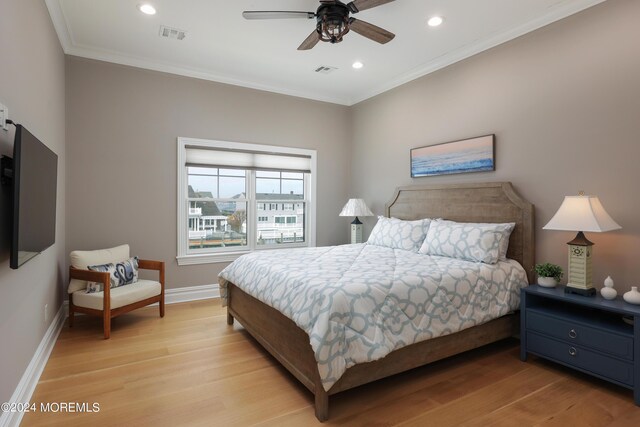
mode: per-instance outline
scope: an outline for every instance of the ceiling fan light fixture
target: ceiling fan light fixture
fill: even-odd
[[[359,61],[355,61],[352,65],[352,69],[353,68],[357,70],[357,69],[361,69],[365,66],[364,65],[363,63]]]
[[[440,16],[432,16],[427,22],[427,24],[431,27],[437,27],[441,25],[443,23],[444,19]]]
[[[148,3],[143,3],[138,5],[138,10],[143,13],[147,15],[154,15],[156,14],[156,10],[154,6]]]
[[[315,28],[298,47],[298,51],[308,51],[317,45],[321,41],[334,44],[342,41],[344,36],[352,30],[359,35],[378,43],[385,44],[394,39],[395,34],[362,20],[349,16],[361,11],[380,6],[395,1],[393,0],[353,0],[346,4],[339,0],[320,0],[320,5],[315,12],[289,11],[243,11],[242,16],[247,20],[266,19],[316,19]]]
[[[349,32],[349,11],[345,5],[335,5],[324,5],[319,8],[317,18],[317,31],[321,41],[333,43],[332,44],[341,42],[343,40],[343,36]]]

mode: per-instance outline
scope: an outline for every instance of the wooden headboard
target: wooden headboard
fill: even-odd
[[[385,206],[385,216],[408,220],[427,218],[441,218],[461,222],[477,222],[496,223],[515,222],[516,226],[511,235],[507,257],[516,260],[523,266],[531,281],[535,255],[534,236],[534,206],[515,192],[510,182],[491,183],[424,185],[417,185],[398,187],[392,198]]]

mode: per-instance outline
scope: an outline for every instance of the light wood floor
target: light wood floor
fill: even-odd
[[[31,402],[99,402],[99,413],[52,414],[27,413],[21,425],[110,426],[173,426],[192,425],[215,426],[303,426],[319,424],[314,417],[312,396],[237,325],[233,328],[226,325],[225,311],[217,300],[167,305],[165,319],[158,318],[157,308],[147,308],[116,319],[110,340],[103,340],[100,319],[79,315],[74,329],[64,327]],[[640,409],[634,405],[629,391],[534,358],[526,363],[518,361],[518,341],[508,340],[331,397],[329,425],[386,426],[396,425],[443,426],[529,426],[640,426]]]

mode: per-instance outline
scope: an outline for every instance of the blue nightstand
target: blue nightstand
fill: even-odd
[[[590,297],[564,293],[564,287],[544,288],[537,285],[532,285],[523,289],[521,295],[521,360],[526,361],[528,353],[550,360],[633,390],[635,403],[640,406],[640,307],[629,304],[619,297],[611,301],[603,299],[600,295]],[[627,316],[633,324],[624,323],[622,316]]]

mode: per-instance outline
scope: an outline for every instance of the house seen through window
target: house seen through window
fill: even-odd
[[[189,249],[234,246],[245,246],[247,237],[246,218],[247,207],[246,190],[246,171],[242,170],[204,167],[188,167],[188,192],[189,202],[188,229]]]
[[[255,199],[257,208],[257,224],[255,238],[256,245],[263,245],[305,242],[305,212],[304,173],[275,171],[252,171],[237,169],[227,169],[208,167],[188,167],[188,182],[189,204],[188,230],[189,249],[202,249],[224,247],[242,247],[248,245],[247,208],[249,202]],[[250,179],[254,180],[255,193],[247,196],[247,182]]]

